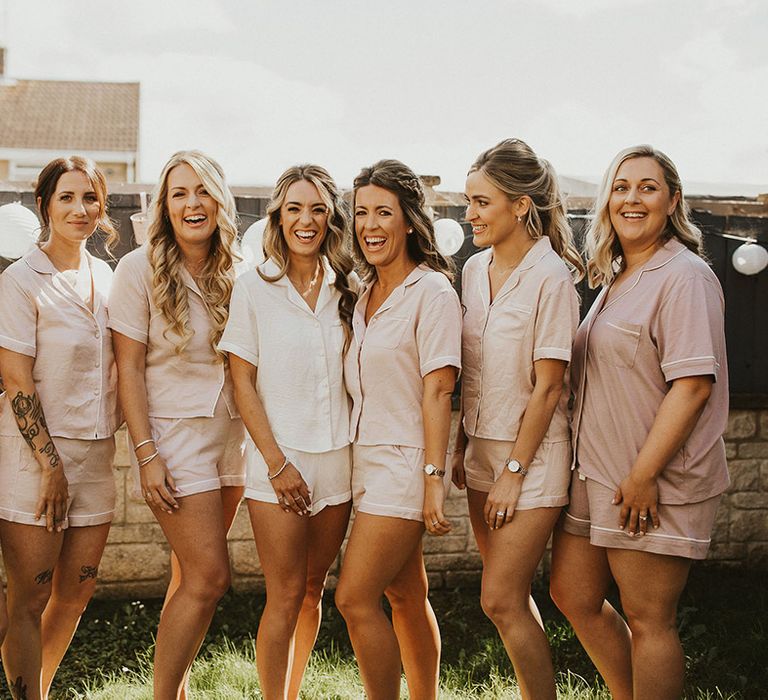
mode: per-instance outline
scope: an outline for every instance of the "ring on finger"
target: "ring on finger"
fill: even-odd
[[[497,517],[505,517],[506,513],[506,511],[497,511],[496,514]]]
[[[641,515],[643,514],[639,515],[639,519],[642,521],[647,521],[648,517],[647,515]]]
[[[432,526],[436,526],[439,525],[439,521],[432,521]]]

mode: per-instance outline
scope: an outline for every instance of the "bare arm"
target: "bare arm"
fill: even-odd
[[[509,457],[518,461],[524,469],[528,469],[547,431],[563,391],[563,383],[567,362],[555,359],[542,359],[534,362],[534,388],[526,407],[512,452]],[[485,519],[490,528],[499,528],[512,519],[521,490],[524,477],[520,473],[515,474],[505,469],[489,492],[484,511]],[[504,517],[498,516],[504,512]]]
[[[614,503],[622,502],[618,527],[623,528],[628,525],[629,534],[646,531],[648,514],[655,528],[659,526],[657,507],[658,493],[657,479],[674,455],[681,449],[693,430],[711,394],[713,377],[707,376],[683,377],[675,380],[660,406],[648,435],[628,476],[621,482],[614,499]]]
[[[425,454],[425,463],[431,463],[441,470],[445,469],[445,460],[450,431],[451,413],[451,399],[456,380],[457,368],[446,366],[431,372],[423,377],[422,415],[424,428]],[[445,494],[444,489],[444,477],[430,476],[424,474],[425,490],[423,513],[425,526],[430,533],[442,535],[450,531],[451,527],[443,512]]]
[[[452,482],[458,488],[463,490],[466,487],[464,465],[464,458],[468,439],[463,426],[464,413],[463,402],[463,391],[460,405],[457,429],[452,460]]]
[[[236,402],[239,412],[250,435],[268,467],[271,483],[281,506],[285,511],[292,510],[300,515],[308,514],[312,499],[307,485],[297,468],[289,462],[286,465],[286,457],[274,437],[265,409],[256,389],[257,367],[233,353],[229,353],[230,369],[234,385]]]
[[[68,499],[68,485],[58,453],[49,433],[43,410],[34,382],[32,372],[34,361],[32,357],[6,349],[0,349],[0,371],[4,378],[5,386],[13,413],[20,433],[32,451],[41,469],[40,493],[35,513],[36,521],[45,513],[46,527],[49,532],[61,530],[61,522],[65,517]]]
[[[113,330],[112,335],[118,374],[119,399],[133,444],[137,445],[151,439],[152,435],[148,414],[148,407],[145,376],[146,345]],[[141,489],[148,504],[161,509],[169,513],[180,506],[171,493],[175,490],[175,483],[165,463],[158,454],[140,468]],[[137,449],[136,456],[140,464],[157,451],[155,443],[150,441]]]

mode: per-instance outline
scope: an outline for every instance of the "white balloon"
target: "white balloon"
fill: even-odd
[[[243,235],[241,242],[241,253],[244,260],[244,264],[250,270],[265,260],[262,245],[263,236],[267,223],[267,218],[265,217],[250,225]]]
[[[768,265],[768,250],[761,245],[753,242],[748,242],[738,247],[734,252],[732,258],[732,263],[735,269],[740,273],[746,275],[755,275],[763,271]]]
[[[435,221],[434,225],[437,247],[442,254],[449,257],[457,253],[461,248],[464,242],[464,233],[460,224],[453,219],[443,218]]]
[[[19,202],[15,202],[0,206],[0,256],[13,259],[19,258],[32,248],[37,238],[40,227],[38,220],[35,214]]]

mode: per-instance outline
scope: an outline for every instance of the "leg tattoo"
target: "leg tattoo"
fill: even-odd
[[[88,579],[95,579],[97,576],[98,568],[94,566],[81,566],[81,574],[79,577],[80,584]]]
[[[12,684],[10,689],[13,700],[27,700],[27,685],[24,684],[22,676],[18,676],[15,682]]]
[[[52,580],[53,576],[53,569],[49,569],[41,572],[35,577],[35,582],[40,585],[48,583]]]

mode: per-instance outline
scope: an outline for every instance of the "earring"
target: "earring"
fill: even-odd
[[[520,223],[522,222],[522,218],[521,216],[517,216],[517,222]]]
[[[413,229],[411,228],[410,227],[407,231],[407,235],[408,233],[409,235],[413,233]]]

